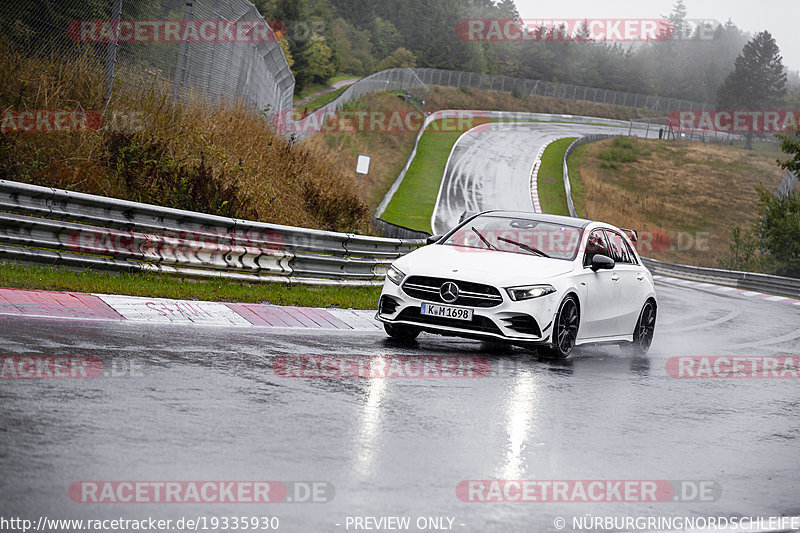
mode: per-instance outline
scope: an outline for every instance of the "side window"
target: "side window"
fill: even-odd
[[[638,265],[639,263],[637,259],[635,258],[637,257],[634,253],[629,242],[623,239],[623,243],[629,255],[631,264]]]
[[[611,257],[611,253],[603,231],[599,230],[594,230],[587,239],[586,250],[584,257],[584,266],[590,266],[595,255],[605,255]]]
[[[611,257],[618,263],[629,264],[633,264],[634,260],[629,247],[622,235],[614,231],[606,230],[612,254]]]

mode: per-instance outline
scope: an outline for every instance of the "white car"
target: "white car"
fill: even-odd
[[[567,357],[576,345],[606,343],[620,344],[636,355],[646,355],[653,340],[658,305],[652,275],[643,264],[629,236],[635,237],[635,233],[602,223],[567,217],[520,212],[490,211],[470,217],[443,236],[430,237],[429,244],[396,260],[388,270],[376,317],[391,337],[412,340],[422,331],[433,333],[539,347],[556,357]]]

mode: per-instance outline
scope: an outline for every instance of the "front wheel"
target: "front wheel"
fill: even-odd
[[[646,355],[651,347],[654,335],[657,314],[657,310],[653,301],[648,300],[643,307],[639,317],[633,337],[633,342],[626,346],[628,352],[632,355],[642,357]]]
[[[387,334],[392,338],[404,341],[411,341],[417,338],[420,333],[419,329],[410,326],[395,324],[384,323],[384,328]]]
[[[567,297],[561,304],[555,320],[553,334],[553,343],[547,350],[548,355],[555,358],[562,359],[567,358],[574,348],[576,343],[579,325],[579,312],[577,303],[574,297]]]

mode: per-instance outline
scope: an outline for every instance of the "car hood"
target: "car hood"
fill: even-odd
[[[394,264],[407,275],[418,275],[459,279],[501,286],[510,286],[534,283],[567,273],[575,269],[572,261],[545,258],[534,255],[476,249],[445,245],[427,245],[399,259]]]

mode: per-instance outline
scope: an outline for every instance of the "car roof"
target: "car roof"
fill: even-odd
[[[518,211],[490,210],[478,214],[483,215],[488,215],[510,217],[526,218],[556,224],[563,224],[581,228],[582,229],[589,225],[598,222],[585,219],[566,216],[537,213],[532,212]]]

